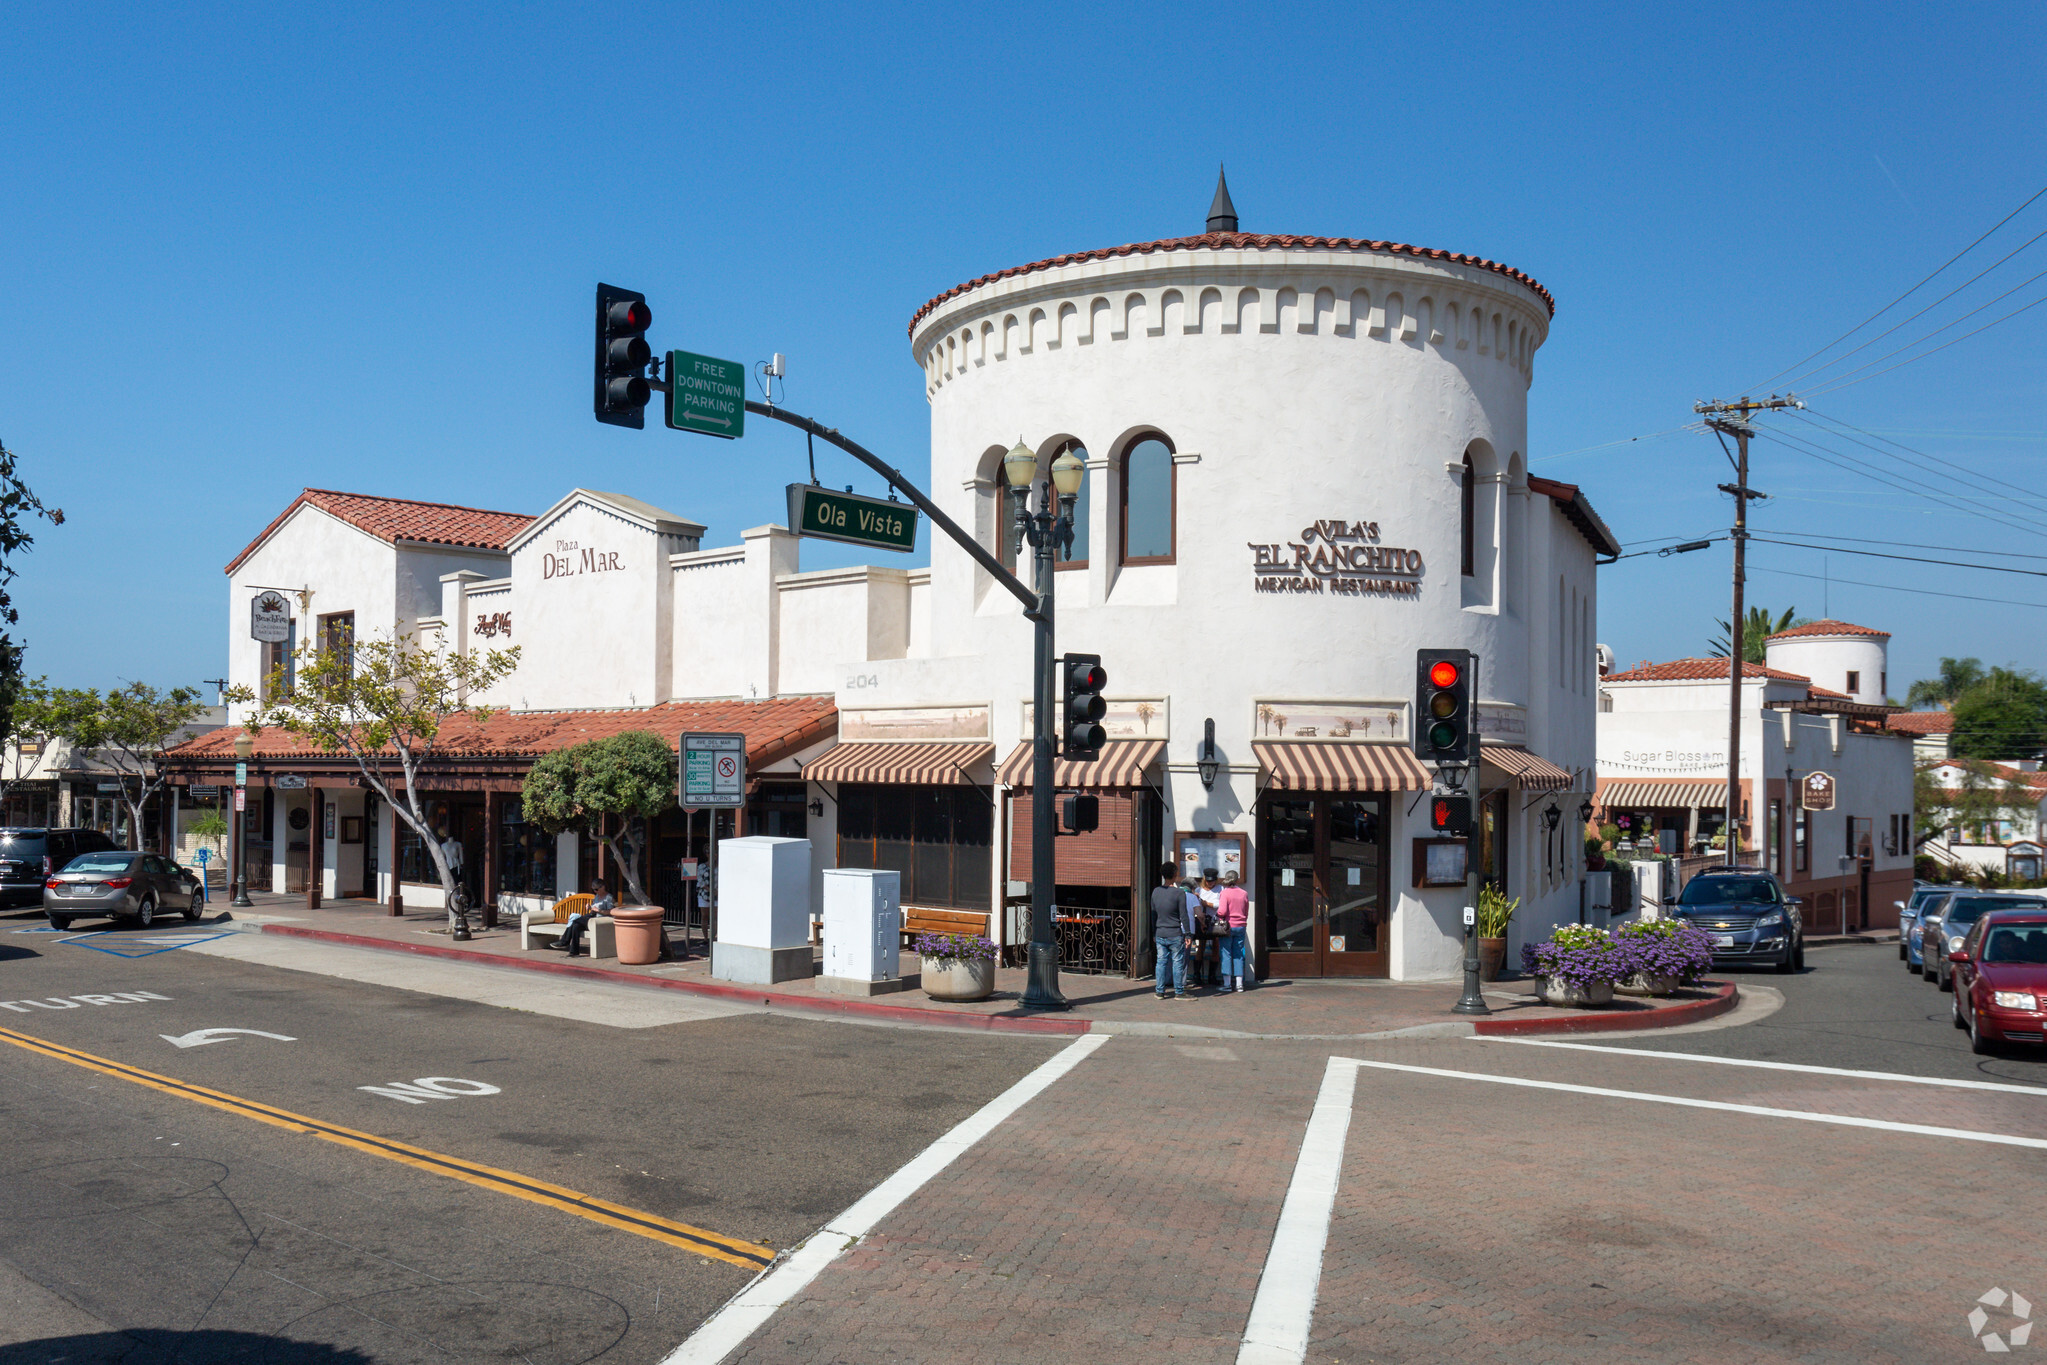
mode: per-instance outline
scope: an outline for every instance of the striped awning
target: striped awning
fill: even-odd
[[[1670,808],[1724,809],[1728,786],[1725,781],[1699,781],[1672,779],[1601,781],[1595,800],[1603,809]]]
[[[1311,742],[1254,742],[1252,748],[1259,761],[1264,786],[1277,790],[1324,791],[1381,791],[1428,790],[1432,784],[1431,775],[1406,747],[1397,744]]]
[[[1524,750],[1487,744],[1482,746],[1481,753],[1484,763],[1497,768],[1510,775],[1525,791],[1563,791],[1573,786],[1574,780],[1571,774],[1546,760]]]
[[[943,742],[880,742],[839,744],[804,766],[802,773],[806,780],[921,785],[968,784],[967,770],[977,763],[993,759],[994,745],[985,741],[951,741]]]
[[[1064,759],[1055,759],[1054,784],[1060,787],[1134,787],[1145,784],[1145,774],[1164,752],[1164,740],[1138,740],[1134,741],[1113,741],[1104,745],[1097,760],[1089,762],[1077,762]],[[1032,784],[1032,749],[1029,742],[1022,742],[1005,759],[997,772],[997,782],[1013,788],[1029,788]]]

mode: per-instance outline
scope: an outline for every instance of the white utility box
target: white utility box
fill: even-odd
[[[813,976],[809,938],[811,845],[807,839],[755,836],[718,841],[717,937],[712,947],[712,976],[746,984],[770,984]]]
[[[906,986],[900,975],[900,937],[902,925],[899,871],[834,869],[823,872],[823,915],[824,969],[818,988],[841,994],[870,995],[899,991]]]

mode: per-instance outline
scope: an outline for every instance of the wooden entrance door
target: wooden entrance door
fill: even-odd
[[[1380,794],[1304,793],[1267,795],[1261,809],[1264,939],[1267,949],[1267,976],[1387,976],[1390,964],[1386,798]]]

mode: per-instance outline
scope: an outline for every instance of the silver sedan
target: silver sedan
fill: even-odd
[[[45,881],[42,902],[51,926],[64,931],[77,918],[129,919],[146,928],[161,914],[181,913],[188,922],[200,919],[205,900],[195,875],[160,854],[116,850],[79,855]]]

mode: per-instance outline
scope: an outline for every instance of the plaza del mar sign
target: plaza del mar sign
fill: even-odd
[[[1255,591],[1266,593],[1412,596],[1418,594],[1424,574],[1424,562],[1420,551],[1381,544],[1378,522],[1337,520],[1318,520],[1301,531],[1298,541],[1277,543],[1247,543],[1253,555]]]

